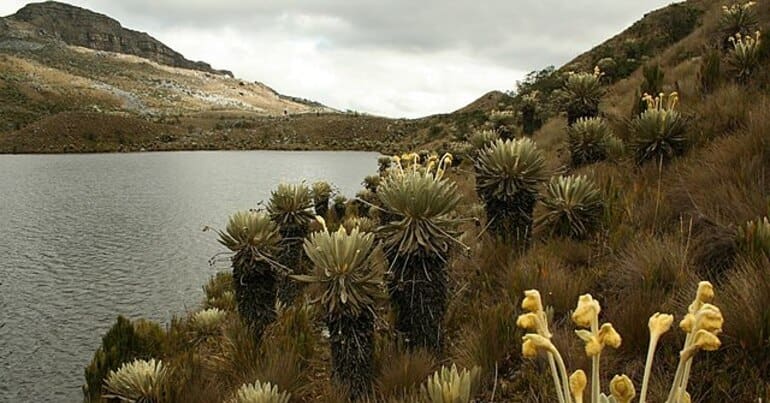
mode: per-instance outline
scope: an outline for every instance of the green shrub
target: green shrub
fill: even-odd
[[[158,358],[162,355],[165,342],[165,333],[158,324],[144,321],[134,323],[122,316],[118,316],[116,323],[109,330],[102,339],[102,344],[96,352],[90,364],[85,370],[86,383],[83,388],[84,395],[87,401],[98,401],[102,393],[102,385],[109,372],[117,369],[122,365],[135,359],[141,358],[145,359]]]
[[[702,57],[699,69],[698,76],[699,84],[701,93],[705,95],[713,92],[719,84],[721,79],[721,55],[719,51],[715,50],[710,50]]]
[[[770,258],[770,222],[766,216],[761,219],[749,221],[744,225],[739,226],[737,233],[737,243],[739,248],[747,255],[753,257],[758,257],[764,255]]]
[[[552,179],[546,188],[546,194],[542,201],[545,212],[538,220],[537,224],[553,235],[582,239],[591,234],[600,224],[602,217],[604,205],[601,192],[593,181],[584,176],[562,176]]]
[[[203,288],[205,297],[204,302],[204,308],[216,308],[229,311],[233,311],[236,309],[235,304],[234,294],[231,271],[223,271],[216,274],[210,278],[208,283]]]

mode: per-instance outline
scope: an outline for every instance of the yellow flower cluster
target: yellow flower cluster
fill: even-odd
[[[446,153],[440,157],[436,154],[431,154],[425,161],[421,161],[421,157],[416,153],[406,153],[399,156],[391,156],[392,163],[388,172],[392,174],[403,175],[408,170],[419,171],[423,171],[434,174],[437,179],[441,179],[448,168],[452,166],[453,160],[452,154]]]
[[[715,351],[721,344],[719,338],[724,320],[719,308],[711,303],[714,298],[714,290],[711,283],[704,281],[699,283],[695,298],[688,309],[688,313],[680,323],[680,328],[687,333],[685,344],[680,354],[680,361],[669,396],[665,403],[690,403],[690,396],[686,390],[693,358],[699,351]],[[518,317],[516,325],[530,332],[523,337],[522,356],[535,359],[541,351],[547,354],[551,367],[559,403],[582,403],[584,392],[588,384],[586,373],[582,370],[575,371],[568,377],[561,355],[551,340],[552,336],[548,327],[548,317],[538,290],[527,290],[521,306],[525,312]],[[590,403],[607,401],[608,397],[600,393],[599,372],[601,351],[607,346],[617,349],[623,340],[610,322],[599,325],[600,303],[589,294],[581,295],[571,318],[580,329],[575,332],[585,343],[585,354],[592,359]],[[671,329],[674,321],[673,315],[657,312],[648,319],[650,343],[639,402],[645,403],[654,354],[660,337]],[[630,403],[636,396],[636,390],[631,379],[625,375],[615,375],[609,385],[611,397],[618,403]]]
[[[675,109],[678,104],[679,99],[677,92],[673,92],[667,95],[662,92],[655,97],[647,93],[643,94],[642,99],[646,104],[648,110],[670,111]]]
[[[736,14],[747,10],[753,7],[757,3],[754,1],[750,1],[743,4],[734,4],[729,6],[725,5],[722,6],[723,13],[728,14]]]

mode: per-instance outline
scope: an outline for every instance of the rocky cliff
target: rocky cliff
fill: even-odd
[[[231,72],[223,70],[215,70],[208,63],[191,61],[146,33],[125,28],[117,21],[105,15],[67,4],[51,1],[39,3],[31,3],[21,9],[15,14],[5,18],[11,22],[22,22],[32,27],[39,36],[56,38],[70,45],[80,46],[96,50],[115,52],[142,57],[164,65],[208,72],[218,74],[232,76]],[[0,35],[7,29],[7,22],[0,20]]]

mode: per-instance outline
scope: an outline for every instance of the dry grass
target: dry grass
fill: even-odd
[[[770,263],[767,259],[751,260],[735,249],[734,226],[767,214],[770,185],[770,102],[763,89],[738,86],[727,81],[706,98],[697,91],[698,60],[689,56],[701,53],[716,24],[719,3],[712,1],[701,1],[708,10],[703,16],[703,26],[656,58],[666,72],[665,89],[682,91],[682,110],[691,117],[690,138],[694,140],[691,151],[667,164],[647,164],[639,168],[626,158],[581,167],[575,173],[591,176],[602,190],[607,206],[601,231],[592,238],[581,241],[551,238],[537,233],[529,249],[516,249],[482,234],[483,219],[463,223],[461,240],[470,250],[453,252],[449,263],[451,296],[445,322],[447,346],[442,355],[403,350],[394,337],[387,306],[378,307],[375,395],[371,402],[407,402],[414,390],[438,365],[456,363],[463,367],[483,367],[481,401],[518,402],[553,401],[553,386],[544,360],[520,360],[520,332],[513,327],[523,290],[539,289],[546,304],[553,308],[555,340],[571,368],[589,369],[590,365],[568,317],[580,295],[589,292],[602,302],[601,320],[612,322],[624,338],[622,348],[602,356],[606,375],[625,371],[639,384],[648,339],[647,318],[656,311],[681,315],[686,309],[697,280],[708,276],[716,283],[717,303],[726,318],[722,351],[700,355],[693,369],[692,401],[707,402],[730,401],[749,402],[768,395],[770,377]],[[273,326],[268,329],[263,346],[254,345],[238,320],[231,318],[212,342],[191,343],[184,319],[170,325],[165,357],[180,370],[175,377],[177,401],[219,401],[245,382],[269,381],[292,393],[296,402],[342,402],[348,399],[344,390],[329,381],[329,358],[317,315],[301,305],[286,308]],[[613,85],[601,105],[620,137],[627,135],[625,127],[641,78],[639,71]],[[558,173],[566,163],[564,118],[553,117],[532,137],[547,154],[549,168]],[[683,334],[673,329],[662,339],[650,396],[658,401],[666,392]],[[464,196],[459,214],[470,219],[479,214],[472,169],[467,163],[449,173]],[[221,295],[227,288],[225,276],[215,278],[206,289],[207,296]]]

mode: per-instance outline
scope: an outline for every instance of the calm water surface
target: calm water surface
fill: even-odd
[[[357,191],[364,176],[375,172],[377,154],[353,152],[185,152],[128,154],[0,156],[0,402],[82,402],[83,369],[118,314],[167,322],[171,316],[196,307],[202,297],[202,285],[217,270],[208,266],[208,259],[221,250],[213,233],[200,231],[207,224],[223,229],[228,213],[257,206],[280,181],[327,179],[349,196]]]

